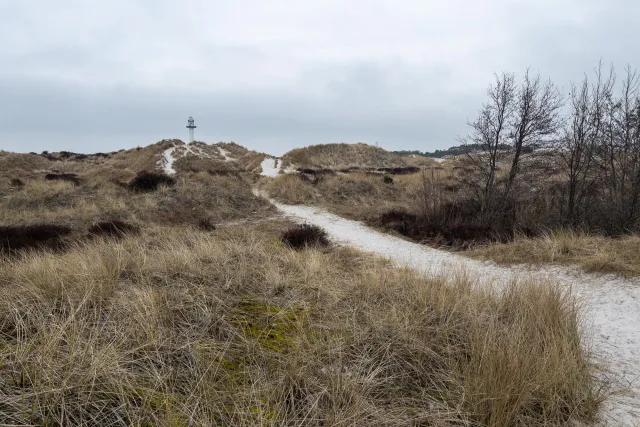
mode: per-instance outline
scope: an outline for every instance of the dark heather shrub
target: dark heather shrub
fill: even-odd
[[[106,221],[95,224],[88,230],[90,236],[96,237],[100,236],[111,237],[122,237],[128,234],[136,234],[140,231],[137,226],[118,220],[114,220],[110,221]]]
[[[35,249],[63,249],[62,237],[71,233],[71,228],[52,224],[37,224],[39,225],[21,226],[14,226],[0,227],[0,253],[13,253],[24,250]]]
[[[214,231],[217,227],[212,223],[210,219],[205,219],[198,220],[197,227],[199,229],[205,231]]]
[[[281,240],[286,247],[298,250],[308,247],[325,247],[329,245],[329,241],[328,236],[325,230],[315,225],[303,224],[292,228],[283,233]]]
[[[24,186],[24,182],[21,180],[17,178],[15,178],[10,181],[10,183],[11,187],[15,187],[17,188],[22,187]]]
[[[146,192],[156,191],[160,185],[168,186],[172,186],[176,183],[175,179],[163,173],[142,171],[137,174],[129,183],[128,188],[133,191]]]
[[[77,186],[81,184],[81,180],[77,176],[76,174],[70,173],[50,173],[45,175],[45,180],[54,181],[65,181],[70,182]]]
[[[383,182],[386,184],[393,184],[394,182],[393,178],[389,176],[384,176],[383,178]]]
[[[415,235],[417,231],[417,216],[401,209],[393,209],[382,214],[379,219],[379,224],[392,229],[403,235],[411,237]]]

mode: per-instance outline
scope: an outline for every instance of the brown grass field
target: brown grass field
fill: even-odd
[[[136,193],[111,182],[98,183],[86,181],[78,187],[68,182],[36,180],[26,180],[24,186],[19,188],[0,188],[0,223],[7,225],[30,225],[40,223],[53,223],[69,226],[81,232],[95,222],[117,219],[143,225],[151,224],[170,225],[192,225],[201,219],[209,219],[215,223],[250,218],[260,218],[269,215],[275,211],[267,202],[254,196],[249,185],[240,177],[212,176],[206,173],[183,175],[177,178],[177,184],[173,187],[164,187],[153,193]]]
[[[118,241],[101,239],[79,243],[63,253],[31,253],[0,261],[0,423],[27,425],[390,425],[492,425],[566,425],[569,419],[588,420],[594,415],[601,398],[581,343],[577,309],[570,297],[547,283],[521,283],[499,293],[473,287],[473,277],[427,278],[351,250],[341,248],[295,251],[281,246],[278,236],[287,224],[275,223],[227,228],[212,232],[151,226],[143,234]]]
[[[71,230],[60,246],[0,253],[0,425],[279,426],[287,425],[332,426],[564,426],[571,422],[593,420],[604,395],[581,339],[580,310],[573,297],[550,283],[514,283],[505,289],[477,288],[474,278],[452,271],[448,277],[426,277],[350,249],[334,246],[296,250],[280,241],[293,224],[272,218],[275,208],[252,193],[250,176],[216,176],[206,173],[177,173],[175,184],[149,192],[134,192],[123,185],[135,170],[125,164],[145,164],[166,146],[130,151],[131,160],[115,154],[104,162],[121,161],[122,169],[106,167],[101,157],[91,164],[68,160],[40,160],[42,156],[20,155],[29,162],[8,172],[0,184],[0,230],[46,224]],[[325,204],[343,215],[359,218],[395,206],[404,206],[416,196],[416,176],[396,176],[393,184],[384,183],[381,176],[355,175],[326,176],[314,183],[285,175],[263,185],[287,202]],[[136,232],[110,237],[88,235],[118,221]],[[45,180],[43,174],[54,171],[78,174],[79,183]],[[42,169],[28,171],[31,162],[40,162]],[[12,185],[9,180],[18,178],[24,185]]]

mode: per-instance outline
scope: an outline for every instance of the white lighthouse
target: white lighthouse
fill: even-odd
[[[196,127],[195,124],[193,117],[189,117],[188,121],[188,125],[186,126],[189,130],[189,143],[195,142],[194,141],[194,131]]]

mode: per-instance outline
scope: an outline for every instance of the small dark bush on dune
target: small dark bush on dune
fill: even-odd
[[[89,235],[93,237],[103,236],[108,237],[122,237],[128,234],[137,234],[139,231],[139,227],[119,220],[114,220],[110,221],[106,221],[95,224],[88,230]]]
[[[492,242],[505,242],[511,239],[509,235],[504,231],[482,224],[463,224],[454,224],[444,225],[430,229],[427,237],[435,243],[458,249],[467,249]]]
[[[392,229],[403,235],[410,237],[416,237],[420,234],[417,229],[417,216],[401,209],[393,209],[382,214],[379,219],[379,225],[381,225]]]
[[[70,182],[77,186],[81,184],[81,180],[76,174],[70,173],[50,173],[45,175],[45,180],[52,181],[63,181]]]
[[[15,178],[10,181],[10,186],[15,188],[19,188],[24,186],[25,185],[23,181],[17,178]]]
[[[394,182],[393,178],[389,176],[384,176],[383,179],[383,183],[388,184],[393,184]]]
[[[70,234],[72,230],[68,227],[51,224],[38,224],[40,225],[0,227],[0,253],[12,253],[24,250],[33,249],[51,249],[58,250],[64,247],[62,239],[66,235]]]
[[[468,206],[446,206],[448,215],[440,217],[425,217],[414,214],[401,209],[394,209],[386,212],[371,223],[375,225],[394,230],[400,234],[418,242],[428,242],[457,249],[465,249],[495,241],[505,242],[510,240],[514,236],[505,228],[500,226],[499,222],[489,225],[478,220],[476,216],[471,215],[467,216],[462,215],[454,216],[473,208]],[[531,230],[526,229],[522,231],[531,235]]]
[[[285,246],[294,249],[303,249],[307,247],[325,247],[329,245],[329,240],[326,231],[320,227],[308,224],[304,224],[292,228],[283,233],[281,240]]]
[[[301,174],[314,175],[337,175],[336,171],[329,169],[315,169],[303,168],[299,168],[298,167],[297,172]]]
[[[176,181],[174,178],[162,173],[142,171],[137,174],[128,184],[129,189],[133,191],[146,192],[155,191],[160,185],[171,186],[175,185]]]
[[[323,175],[315,174],[317,175],[309,175],[301,173],[297,175],[300,180],[304,182],[309,183],[315,186],[316,185],[323,181],[324,179]]]
[[[197,224],[197,228],[203,231],[212,231],[216,230],[216,226],[212,223],[210,219],[200,219]]]
[[[379,174],[382,173],[386,173],[392,175],[404,175],[418,173],[421,169],[417,167],[396,167],[394,168],[366,168],[365,171],[369,173],[375,173]]]

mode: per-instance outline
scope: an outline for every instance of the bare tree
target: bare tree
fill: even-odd
[[[497,75],[487,91],[488,99],[473,122],[469,123],[471,134],[460,141],[468,147],[461,180],[476,196],[477,208],[469,212],[481,212],[472,219],[505,229],[525,224],[535,226],[542,223],[553,226],[561,219],[573,226],[585,226],[591,229],[616,234],[638,229],[640,225],[640,74],[628,66],[618,85],[613,67],[607,71],[600,60],[592,76],[587,76],[578,84],[571,85],[566,119],[562,117],[564,98],[555,85],[527,71],[518,86],[512,73]],[[524,155],[541,147],[555,147],[553,151],[543,151],[548,155]],[[521,209],[527,204],[535,205],[536,209]],[[552,183],[544,188],[544,180]],[[566,180],[557,180],[559,173]],[[553,191],[538,192],[539,188]]]
[[[466,176],[467,183],[479,176],[476,188],[482,188],[482,193],[477,193],[481,199],[484,212],[502,215],[509,210],[514,185],[519,174],[523,152],[527,147],[543,144],[556,137],[557,133],[561,126],[559,111],[563,104],[563,97],[552,82],[541,83],[539,75],[533,76],[527,71],[520,87],[516,86],[514,74],[504,73],[495,77],[495,81],[489,88],[487,92],[489,99],[483,106],[477,119],[469,124],[472,129],[471,135],[461,141],[470,148],[467,157],[467,164],[474,173]],[[500,161],[509,164],[509,171],[503,186],[498,184],[497,173]]]
[[[476,120],[467,124],[473,129],[471,135],[461,140],[463,144],[469,147],[467,154],[467,161],[480,176],[479,185],[484,208],[495,199],[496,175],[500,150],[507,145],[509,134],[508,126],[515,109],[516,93],[515,76],[510,73],[495,74],[495,82],[488,88],[487,93],[489,100],[482,107]]]
[[[534,144],[540,146],[555,139],[561,127],[560,112],[564,101],[560,92],[554,84],[549,80],[543,84],[540,81],[540,75],[530,77],[529,70],[526,71],[517,99],[517,103],[510,133],[513,150],[511,165],[505,187],[504,198],[510,197],[515,180],[518,175],[523,148]]]
[[[632,226],[637,220],[640,186],[640,142],[638,138],[638,105],[640,101],[640,77],[636,71],[627,66],[624,77],[621,82],[619,95],[615,98],[611,97],[609,111],[606,141],[601,148],[603,160],[607,160],[602,162],[607,188],[608,203],[618,209],[618,226],[622,229],[626,229]]]
[[[615,80],[615,75],[612,68],[607,78],[603,75],[601,62],[595,70],[597,80],[591,86],[586,75],[579,87],[572,83],[570,95],[570,107],[568,125],[563,136],[558,142],[558,152],[564,166],[561,170],[566,175],[568,188],[567,203],[567,219],[574,224],[580,220],[582,209],[591,184],[597,177],[594,164],[597,160],[595,156],[596,152],[602,145],[608,103]]]

